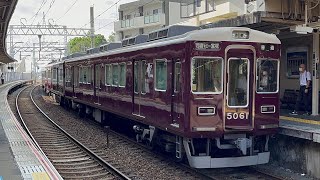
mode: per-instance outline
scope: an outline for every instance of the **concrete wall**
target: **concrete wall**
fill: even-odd
[[[303,139],[288,136],[280,135],[276,135],[275,138],[271,138],[269,147],[271,152],[271,162],[281,164],[281,166],[288,168],[300,173],[306,173],[311,176],[316,178],[320,178],[320,144],[310,141]]]

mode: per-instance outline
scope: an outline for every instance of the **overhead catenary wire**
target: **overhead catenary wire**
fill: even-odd
[[[52,0],[50,3],[49,7],[47,11],[44,16],[46,16],[49,12],[53,6],[55,2],[55,0]]]
[[[120,2],[122,0],[119,0],[110,6],[104,11],[97,16],[93,19],[94,21],[95,20],[103,14],[105,13]],[[82,28],[91,23],[93,21],[91,20],[92,21],[90,21],[81,27]]]
[[[62,16],[57,19],[56,22],[57,22],[67,14],[74,6],[78,1],[79,0],[75,0],[73,3]]]

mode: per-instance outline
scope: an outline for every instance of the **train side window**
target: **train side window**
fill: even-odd
[[[149,87],[145,84],[147,84],[147,78],[146,80],[147,73],[146,75],[147,71],[147,65],[145,60],[143,60],[141,65],[141,93],[146,93],[147,91],[147,89],[145,88]]]
[[[111,65],[107,64],[109,65],[105,65],[105,83],[108,87],[109,86],[112,84],[112,69]]]
[[[191,78],[191,88],[193,93],[212,94],[218,94],[222,92],[222,58],[211,58],[197,57],[192,59]]]
[[[118,86],[119,82],[119,65],[117,64],[113,64],[112,67],[112,85],[114,86]]]
[[[83,80],[82,78],[82,83],[87,83],[88,74],[87,71],[87,67],[82,67],[82,76]]]
[[[181,87],[180,84],[181,84],[180,80],[181,76],[181,62],[176,62],[175,64],[175,68],[174,83],[174,90],[175,92],[179,92]]]
[[[57,72],[56,68],[53,68],[52,73],[52,78],[53,80],[57,80]]]
[[[166,60],[156,60],[155,63],[155,90],[160,91],[166,91],[167,87],[167,64]]]
[[[82,71],[82,67],[79,67],[79,83],[82,83],[83,82]]]
[[[120,71],[119,84],[120,87],[125,87],[126,83],[126,63],[121,63],[119,64],[120,68]]]

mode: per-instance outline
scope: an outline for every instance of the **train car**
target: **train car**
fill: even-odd
[[[42,86],[44,90],[46,93],[50,93],[52,89],[52,83],[51,78],[52,74],[51,71],[51,67],[48,65],[47,65],[42,72]]]
[[[136,43],[134,37],[123,43],[123,47],[94,54],[68,59],[53,66],[52,72],[59,68],[57,83],[53,83],[54,92],[67,104],[93,115],[98,122],[105,123],[114,120],[107,117],[111,114],[124,117],[135,122],[134,129],[138,141],[151,145],[157,145],[168,151],[173,152],[178,160],[186,157],[191,167],[200,168],[214,168],[244,166],[268,163],[270,155],[268,148],[269,136],[277,132],[279,120],[279,93],[280,41],[276,36],[247,28],[235,27],[218,28],[195,30],[191,27],[179,26],[170,26],[150,33],[147,42]],[[64,77],[60,84],[59,80]]]

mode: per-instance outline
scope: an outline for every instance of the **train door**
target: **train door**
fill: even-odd
[[[172,77],[171,79],[172,85],[170,86],[174,88],[171,88],[171,101],[172,99],[171,108],[171,114],[172,126],[176,126],[179,127],[179,121],[180,117],[179,110],[179,105],[181,102],[181,80],[181,63],[179,59],[177,60],[173,60],[172,63]]]
[[[255,54],[250,46],[235,46],[235,48],[231,48],[227,50],[226,55],[226,78],[225,85],[226,89],[225,93],[225,115],[224,120],[225,130],[235,131],[240,130],[249,131],[253,129],[253,94],[254,72],[254,64]]]
[[[145,74],[146,76],[146,61],[144,60],[140,60],[136,61],[135,59],[133,69],[133,81],[134,85],[133,100],[133,115],[144,117],[143,113],[141,109],[141,105],[143,101],[142,99],[143,97],[146,93]]]
[[[95,74],[94,79],[95,80],[94,87],[95,87],[94,90],[94,103],[100,105],[102,104],[100,104],[100,100],[101,84],[101,64],[97,64],[96,66],[95,64],[94,72],[94,76]]]

